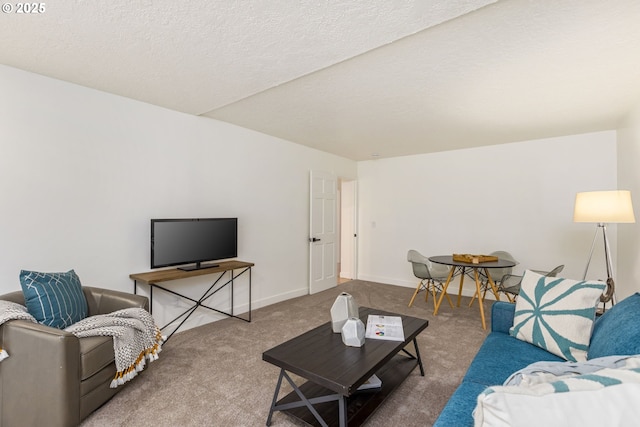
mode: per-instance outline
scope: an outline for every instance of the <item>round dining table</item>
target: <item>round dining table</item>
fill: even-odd
[[[480,274],[484,273],[496,299],[500,300],[497,288],[489,272],[493,268],[506,268],[516,266],[516,262],[510,260],[498,258],[498,261],[491,261],[474,263],[455,260],[452,255],[430,256],[429,260],[434,263],[451,266],[452,267],[446,280],[443,286],[442,292],[435,305],[434,315],[437,315],[441,303],[446,293],[450,282],[455,275],[461,275],[457,302],[457,306],[460,306],[464,277],[467,273],[475,279],[476,288],[476,292],[469,305],[471,306],[476,296],[478,297],[480,315],[483,329],[486,329],[486,324],[483,303],[484,297],[481,289]]]

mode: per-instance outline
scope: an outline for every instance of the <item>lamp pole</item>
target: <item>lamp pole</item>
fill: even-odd
[[[606,279],[607,288],[601,298],[601,302],[607,302],[612,299],[614,295],[615,283],[612,274],[613,269],[612,266],[612,262],[610,254],[610,247],[606,231],[606,223],[597,223],[597,227],[594,235],[588,260],[583,276],[583,280],[586,280],[587,273],[589,268],[593,253],[598,232],[599,229],[602,229],[604,242],[605,258],[607,273],[607,281]]]

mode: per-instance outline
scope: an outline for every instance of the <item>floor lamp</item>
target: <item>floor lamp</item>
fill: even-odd
[[[597,226],[592,243],[591,249],[583,278],[585,281],[591,260],[598,232],[601,228],[603,235],[604,243],[605,259],[607,271],[607,287],[600,300],[604,303],[611,301],[615,303],[614,293],[615,291],[615,283],[612,276],[613,270],[609,244],[606,232],[606,223],[634,223],[635,221],[630,191],[622,190],[614,190],[612,191],[601,191],[583,192],[577,193],[575,202],[574,213],[574,222],[585,222],[596,223]]]

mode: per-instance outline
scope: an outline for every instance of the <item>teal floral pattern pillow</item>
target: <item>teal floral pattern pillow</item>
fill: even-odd
[[[30,314],[40,323],[44,325],[63,329],[87,317],[88,313],[87,303],[81,285],[79,278],[73,270],[63,273],[45,273],[22,270],[20,274],[20,280],[25,300],[25,304]]]
[[[548,277],[526,270],[522,280],[521,289],[517,299],[513,326],[510,330],[510,335],[544,349],[569,361],[577,362],[586,360],[597,304],[606,286],[603,281],[579,281],[554,277]]]

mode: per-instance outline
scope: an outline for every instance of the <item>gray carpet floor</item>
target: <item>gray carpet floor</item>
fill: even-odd
[[[469,298],[463,298],[461,307],[451,308],[445,300],[437,316],[433,316],[433,302],[424,300],[424,293],[420,294],[411,308],[406,307],[414,289],[376,283],[354,280],[330,290],[289,300],[252,311],[252,323],[229,318],[177,333],[164,346],[159,359],[151,364],[115,396],[82,423],[82,427],[123,426],[264,426],[280,369],[262,360],[262,352],[330,320],[330,308],[340,291],[351,293],[359,305],[429,319],[429,326],[417,338],[425,370],[424,378],[417,367],[394,393],[369,419],[366,425],[372,427],[407,426],[431,426],[457,386],[487,333],[482,329],[477,302],[469,309]],[[271,423],[276,427],[300,426],[299,422],[282,413],[276,412]],[[489,328],[490,302],[486,302],[487,324]],[[280,397],[289,392],[290,388],[283,387]],[[297,384],[303,382],[294,376]]]

